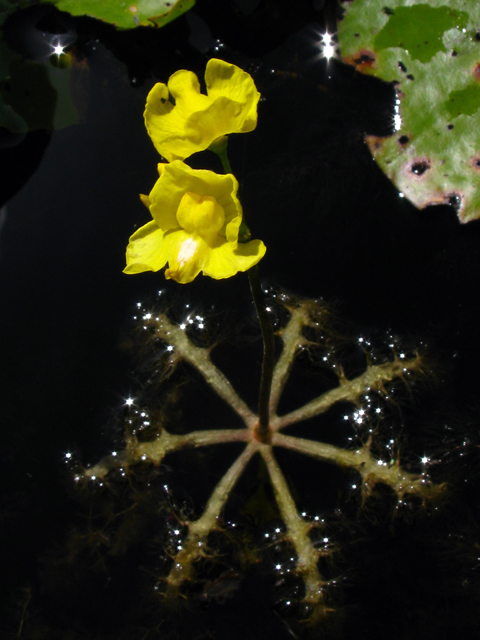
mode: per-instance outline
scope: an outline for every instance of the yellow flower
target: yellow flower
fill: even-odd
[[[260,96],[250,75],[236,66],[218,59],[210,59],[207,64],[205,74],[207,95],[201,94],[198,78],[192,71],[179,70],[170,77],[167,85],[157,82],[148,95],[144,114],[147,131],[159,153],[169,161],[188,158],[193,153],[207,149],[216,139],[231,133],[249,132],[255,129],[257,121],[257,106]]]
[[[131,236],[126,253],[127,266],[123,271],[128,274],[160,270],[169,262],[164,275],[181,283],[191,282],[200,272],[216,279],[228,278],[240,271],[245,271],[258,263],[265,253],[266,249],[262,241],[256,239],[246,243],[238,243],[239,228],[242,221],[242,207],[237,197],[238,183],[232,174],[219,175],[208,170],[194,170],[179,160],[167,164],[159,164],[159,178],[148,196],[141,197],[154,219],[139,229]]]

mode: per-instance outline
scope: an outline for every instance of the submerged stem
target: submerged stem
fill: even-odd
[[[258,407],[259,423],[257,431],[257,437],[264,442],[268,441],[269,437],[269,410],[270,398],[275,360],[275,347],[273,329],[266,307],[263,293],[260,282],[258,266],[255,266],[248,270],[248,275],[253,298],[261,328],[263,343],[263,357]]]

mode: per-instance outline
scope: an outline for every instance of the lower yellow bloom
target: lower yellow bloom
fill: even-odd
[[[160,177],[148,197],[142,196],[143,203],[149,208],[153,220],[142,227],[131,236],[126,253],[127,266],[123,271],[128,274],[159,270],[168,265],[164,275],[181,283],[191,282],[200,272],[216,279],[228,278],[240,271],[245,271],[257,264],[265,253],[266,249],[262,241],[254,240],[243,244],[238,242],[238,235],[242,217],[242,207],[237,197],[238,183],[232,174],[219,175],[208,170],[194,170],[179,160],[167,164],[159,164]]]

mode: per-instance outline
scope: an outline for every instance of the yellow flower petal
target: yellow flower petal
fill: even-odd
[[[184,70],[177,71],[170,78],[168,84],[159,83],[153,87],[148,96],[144,115],[146,128],[157,150],[168,160],[184,159],[194,153],[208,148],[217,138],[232,133],[251,131],[255,128],[257,120],[257,106],[260,96],[250,75],[236,66],[217,59],[208,61],[205,75],[208,95],[201,94],[198,79],[194,73]]]
[[[207,64],[205,74],[205,79],[208,96],[215,100],[222,97],[243,105],[244,116],[242,126],[240,132],[249,132],[256,128],[257,120],[257,106],[261,96],[257,89],[251,76],[237,66],[230,64],[218,59],[210,59]]]
[[[205,95],[200,93],[200,85],[197,77],[193,72],[185,70],[179,70],[172,75],[168,82],[168,88],[175,102],[176,117],[182,118],[186,118],[192,113],[203,110],[211,104],[211,100]]]
[[[165,84],[161,83],[157,83],[151,90],[148,95],[144,115],[145,124],[147,131],[160,154],[170,161],[179,158],[186,158],[191,145],[188,140],[183,140],[185,117],[186,119],[185,109],[177,109],[177,105],[174,105],[170,98],[169,90]],[[170,153],[169,148],[175,149],[176,153]]]
[[[140,194],[140,199],[143,204],[148,208],[150,207],[150,200],[149,196],[144,194]]]
[[[237,249],[233,249],[229,243],[224,243],[210,251],[208,255],[208,261],[203,268],[204,274],[216,279],[221,279],[231,277],[240,271],[244,272],[257,264],[265,254],[266,250],[264,243],[260,240],[253,240],[244,244],[238,244]]]
[[[194,193],[201,197],[212,196],[223,209],[225,224],[224,234],[230,242],[236,244],[238,237],[238,231],[242,218],[242,210],[241,205],[237,197],[238,183],[235,177],[231,174],[220,175],[208,170],[194,170],[180,160],[163,166],[162,174],[154,186],[149,196],[151,214],[158,226],[164,231],[181,228],[176,215],[183,197],[186,192]]]
[[[164,234],[162,230],[158,228],[155,222],[150,222],[140,228],[130,237],[126,252],[126,260],[127,264],[123,273],[132,274],[140,273],[146,271],[157,271],[164,267],[168,259],[169,251],[168,242],[164,242]]]
[[[183,229],[189,233],[197,233],[202,236],[207,236],[216,235],[222,228],[225,221],[225,217],[223,208],[216,200],[213,196],[199,196],[199,195],[188,191],[183,196],[177,211],[177,219]]]
[[[182,284],[190,283],[199,274],[208,258],[210,249],[205,241],[199,236],[182,231],[173,232],[172,237],[173,240],[170,246],[169,267],[165,272],[166,279],[172,279]]]
[[[168,87],[163,83],[156,83],[147,96],[147,102],[151,116],[163,116],[169,114],[174,108],[174,104],[170,100]]]
[[[219,97],[205,109],[191,114],[185,121],[185,131],[184,135],[191,141],[191,146],[202,147],[198,150],[207,149],[215,140],[229,133],[243,131],[245,119],[245,104],[236,102],[224,97]]]
[[[239,271],[245,271],[258,263],[265,253],[265,245],[259,240],[253,240],[247,243],[238,243],[239,228],[242,222],[242,208],[237,197],[238,183],[232,174],[219,175],[207,170],[194,170],[179,160],[161,166],[160,176],[149,196],[142,196],[142,201],[147,205],[154,220],[140,228],[132,235],[126,252],[127,262],[125,273],[137,273],[150,270],[157,271],[168,264],[165,274],[166,279],[173,279],[182,284],[190,282],[201,272],[216,279],[231,277]]]

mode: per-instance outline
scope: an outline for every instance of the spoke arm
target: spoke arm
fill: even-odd
[[[377,482],[386,484],[393,488],[399,497],[409,493],[420,494],[423,498],[438,496],[443,492],[444,486],[430,484],[419,474],[411,473],[401,468],[398,460],[390,461],[379,460],[371,454],[369,442],[356,450],[348,450],[320,442],[276,433],[272,438],[272,446],[279,446],[328,462],[334,463],[344,467],[354,469],[360,473],[363,483],[363,492],[368,494]]]
[[[183,582],[192,578],[194,571],[193,564],[196,559],[205,555],[208,541],[209,534],[217,528],[218,520],[234,486],[243,472],[246,466],[259,447],[256,443],[250,442],[239,457],[234,462],[216,486],[209,500],[201,517],[189,525],[189,531],[187,537],[179,551],[176,555],[174,564],[167,578],[167,592],[171,595],[177,595],[180,587]]]
[[[271,445],[262,445],[260,452],[266,464],[274,491],[277,504],[282,518],[286,526],[286,535],[293,545],[297,556],[297,570],[302,576],[305,586],[305,602],[314,605],[322,605],[323,595],[323,588],[326,583],[322,578],[318,569],[318,562],[321,552],[313,546],[309,533],[311,525],[299,515],[293,498],[285,478],[274,456]]]
[[[287,325],[281,334],[283,346],[282,352],[276,364],[274,369],[271,395],[270,400],[270,413],[273,417],[276,413],[280,397],[295,359],[295,354],[298,348],[306,342],[302,332],[303,328],[309,324],[309,305],[305,303],[299,307],[292,310],[290,319]]]
[[[96,465],[85,469],[83,476],[87,478],[104,478],[110,470],[126,468],[141,461],[149,462],[158,465],[168,453],[187,447],[197,447],[232,442],[246,442],[251,437],[246,429],[221,429],[215,430],[194,431],[184,435],[177,435],[171,434],[165,430],[161,431],[160,435],[152,441],[146,442],[139,442],[136,438],[131,436],[127,441],[125,449],[120,453],[113,453],[103,457]]]
[[[392,362],[381,365],[368,366],[364,373],[352,380],[341,378],[339,386],[327,392],[296,410],[284,416],[278,417],[274,429],[278,430],[295,423],[306,420],[325,412],[334,404],[342,401],[356,403],[361,396],[372,390],[382,390],[385,384],[409,371],[416,370],[421,366],[420,357],[407,360],[396,359]]]
[[[154,320],[154,325],[162,340],[171,345],[187,362],[201,373],[207,383],[243,420],[247,426],[251,426],[255,421],[255,416],[245,403],[238,395],[227,378],[211,361],[208,349],[198,347],[192,344],[183,330],[169,320],[166,316],[162,314]]]

